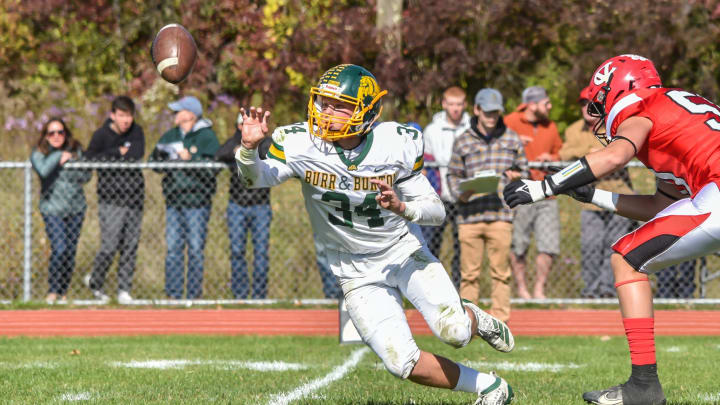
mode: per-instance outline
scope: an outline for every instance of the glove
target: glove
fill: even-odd
[[[503,190],[503,196],[506,203],[510,208],[523,204],[528,204],[543,200],[553,194],[550,188],[545,180],[540,181],[525,179],[510,182]]]
[[[573,198],[578,201],[585,203],[593,203],[593,197],[595,193],[595,187],[590,184],[586,185],[580,186],[574,189],[571,189],[561,193],[561,194],[565,194]]]

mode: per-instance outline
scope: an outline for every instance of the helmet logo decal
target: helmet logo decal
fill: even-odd
[[[611,63],[613,62],[609,62],[604,65],[600,67],[593,77],[593,83],[598,86],[609,82],[609,79],[613,72],[617,69],[616,67],[610,68]]]
[[[370,76],[361,76],[359,85],[357,97],[359,101],[361,101],[363,108],[370,104],[379,91],[379,87],[376,81]]]

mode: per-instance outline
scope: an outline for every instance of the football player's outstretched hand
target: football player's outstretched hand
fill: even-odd
[[[399,198],[392,187],[385,182],[377,179],[371,179],[370,182],[378,187],[379,191],[375,199],[382,208],[389,210],[398,215],[402,215],[405,209],[405,204]]]
[[[545,191],[544,181],[540,181],[525,179],[513,181],[504,187],[503,194],[504,200],[510,208],[523,204],[528,204],[545,199],[548,195]]]
[[[269,110],[263,111],[262,107],[250,107],[250,111],[247,111],[243,108],[239,109],[243,119],[242,128],[242,138],[241,142],[244,147],[248,149],[256,149],[259,144],[267,135],[269,131],[267,121],[271,113]]]

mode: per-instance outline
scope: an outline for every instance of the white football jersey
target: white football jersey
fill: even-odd
[[[355,149],[347,151],[332,143],[311,135],[306,121],[276,128],[272,135],[273,141],[265,161],[270,168],[261,175],[254,187],[266,187],[276,185],[294,176],[301,181],[306,206],[316,238],[327,248],[354,253],[372,253],[388,248],[409,232],[408,221],[388,210],[380,208],[375,199],[379,189],[369,180],[379,179],[393,186],[421,175],[423,164],[423,136],[416,129],[393,122],[381,123],[365,136],[363,142]]]

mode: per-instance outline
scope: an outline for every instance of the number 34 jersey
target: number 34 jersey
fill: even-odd
[[[716,182],[720,188],[720,108],[701,96],[680,89],[662,88],[651,88],[637,90],[620,99],[613,107],[608,116],[605,129],[612,139],[618,127],[625,119],[634,116],[646,117],[654,123],[645,142],[639,150],[637,156],[649,169],[653,170],[659,179],[675,184],[678,190],[686,194],[693,195],[710,182]]]
[[[316,238],[327,248],[361,254],[378,252],[391,246],[409,232],[408,221],[387,210],[380,208],[375,199],[379,189],[369,180],[378,179],[394,187],[403,199],[413,199],[433,190],[429,187],[406,187],[421,179],[426,180],[421,173],[423,165],[423,135],[415,129],[392,122],[381,123],[365,136],[361,144],[351,151],[344,150],[332,142],[323,140],[310,134],[307,122],[278,127],[273,133],[271,145],[266,162],[270,170],[264,170],[256,187],[274,186],[294,176],[300,180],[305,203]]]

